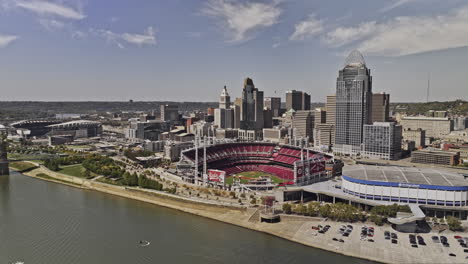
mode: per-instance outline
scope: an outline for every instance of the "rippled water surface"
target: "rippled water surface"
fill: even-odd
[[[265,234],[141,202],[126,199],[96,192],[88,191],[35,179],[12,172],[12,176],[0,176],[0,263],[13,263],[20,260],[28,264],[32,263],[55,264],[91,263],[102,264],[129,263],[133,264],[144,263],[275,263],[281,264],[296,263],[372,263],[367,261],[351,258],[304,246]],[[147,240],[152,243],[146,247],[139,247],[139,240]]]

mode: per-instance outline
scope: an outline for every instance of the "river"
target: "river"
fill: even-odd
[[[300,245],[280,238],[150,204],[92,191],[75,188],[28,177],[12,171],[10,176],[0,176],[0,263],[12,263],[19,261],[29,264],[68,264],[163,263],[270,263],[274,264],[305,263],[341,263],[366,264],[371,262],[344,256]],[[139,245],[139,240],[147,240],[152,243],[145,248]]]

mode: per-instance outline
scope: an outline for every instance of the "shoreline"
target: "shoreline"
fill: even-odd
[[[314,234],[310,227],[319,224],[329,224],[333,227],[345,224],[331,221],[326,222],[321,218],[281,215],[281,222],[273,224],[261,223],[255,219],[258,208],[249,208],[212,203],[192,200],[188,198],[162,192],[131,187],[118,186],[62,174],[50,171],[42,166],[31,171],[21,174],[31,177],[77,188],[91,190],[149,203],[168,208],[245,228],[254,231],[260,232],[306,246],[351,257],[382,263],[425,263],[419,259],[413,258],[396,248],[398,254],[386,254],[382,251],[394,245],[385,245],[375,248],[378,238],[373,244],[363,241],[342,243],[331,241],[331,234],[321,235]],[[454,259],[442,258],[440,263],[458,263]],[[356,228],[353,235],[358,235],[358,227],[366,224],[352,223]],[[379,233],[383,234],[383,230],[388,230],[388,227],[376,227]],[[46,173],[50,178],[44,178],[36,175],[40,173]],[[428,262],[435,259],[428,257]],[[327,236],[329,240],[324,239]]]

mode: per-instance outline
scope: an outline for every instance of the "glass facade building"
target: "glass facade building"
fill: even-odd
[[[339,71],[339,75],[337,79],[336,92],[336,117],[335,147],[333,151],[346,154],[358,154],[362,149],[364,124],[371,124],[372,120],[372,78],[370,70],[366,65],[362,54],[355,50],[347,58],[344,68]]]

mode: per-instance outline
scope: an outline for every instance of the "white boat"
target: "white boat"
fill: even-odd
[[[140,240],[139,242],[140,246],[145,247],[151,244],[149,243],[151,242],[144,240]]]

